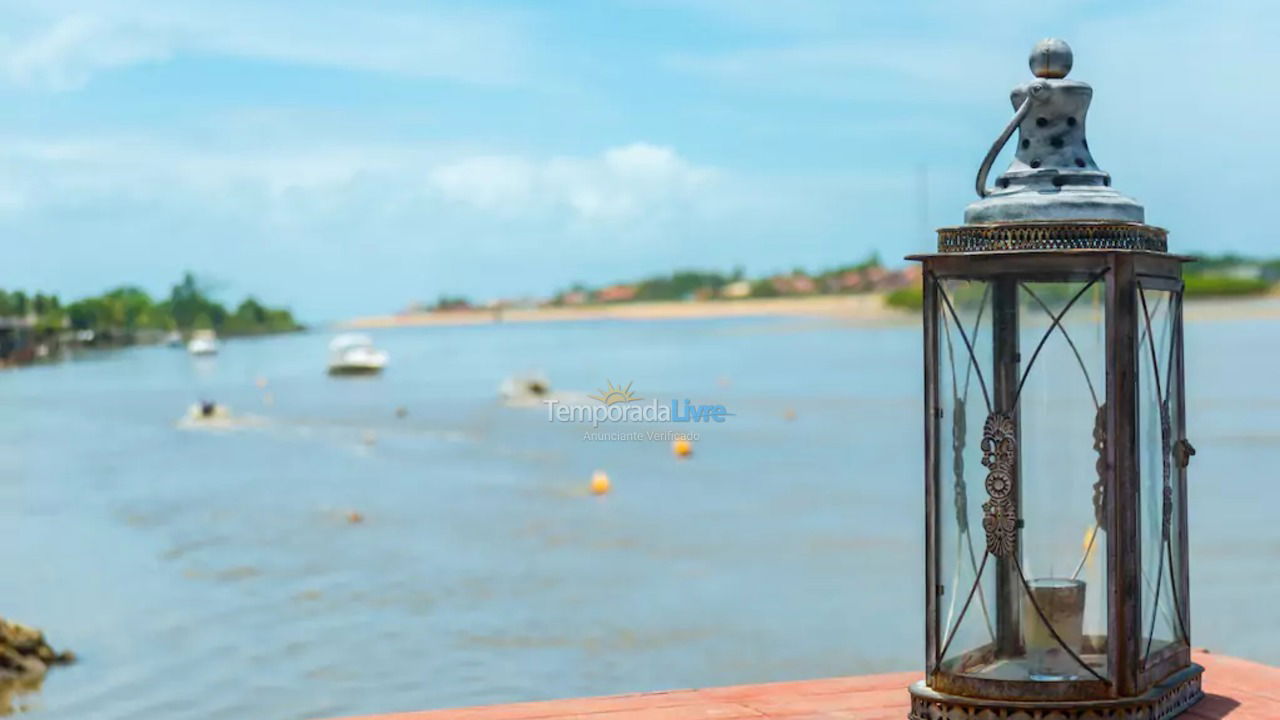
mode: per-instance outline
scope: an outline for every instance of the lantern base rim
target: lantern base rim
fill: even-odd
[[[960,696],[935,691],[922,680],[910,685],[911,705],[908,720],[1031,720],[1048,717],[1076,720],[1167,720],[1182,713],[1204,697],[1201,687],[1202,666],[1194,663],[1174,673],[1139,696],[1085,701],[1050,700],[997,700]]]

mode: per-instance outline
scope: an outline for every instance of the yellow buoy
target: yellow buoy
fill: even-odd
[[[608,493],[610,489],[610,482],[608,474],[601,470],[597,470],[593,474],[591,478],[590,488],[592,493],[596,495],[602,495]]]
[[[672,442],[672,451],[678,458],[686,458],[690,456],[692,452],[692,443],[686,438],[678,438]]]

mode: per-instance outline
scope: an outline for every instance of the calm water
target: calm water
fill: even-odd
[[[913,326],[866,329],[809,319],[564,324],[396,330],[376,335],[395,363],[381,379],[331,380],[323,374],[327,334],[229,342],[217,359],[200,361],[164,347],[102,353],[74,362],[0,374],[0,524],[6,528],[0,614],[47,628],[55,645],[72,647],[83,660],[52,672],[40,693],[24,697],[32,718],[300,718],[915,668],[922,664],[919,331]],[[1280,323],[1245,319],[1189,324],[1190,435],[1198,449],[1191,486],[1195,644],[1279,664],[1280,508],[1280,385],[1274,380]],[[545,410],[503,408],[495,388],[511,372],[537,368],[561,389],[592,393],[607,381],[632,382],[639,396],[723,403],[737,416],[703,432],[693,460],[676,462],[665,443],[583,441],[581,427],[546,422]],[[199,396],[215,397],[255,422],[229,433],[179,429],[175,420]],[[611,473],[613,493],[592,498],[584,486],[597,467]]]

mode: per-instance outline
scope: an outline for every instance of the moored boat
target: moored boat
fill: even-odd
[[[387,353],[375,347],[370,337],[362,334],[345,334],[335,337],[330,344],[330,357],[327,371],[332,375],[367,375],[381,373],[388,361]]]
[[[217,354],[219,347],[217,338],[215,334],[212,330],[195,330],[187,344],[187,348],[189,353],[194,356],[207,356]]]

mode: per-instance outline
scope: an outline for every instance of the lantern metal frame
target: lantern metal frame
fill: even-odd
[[[911,687],[913,720],[953,720],[957,718],[1127,718],[1155,720],[1172,717],[1201,699],[1200,666],[1191,662],[1187,538],[1186,465],[1192,450],[1185,436],[1181,265],[1193,258],[1166,252],[1166,231],[1143,223],[1108,221],[991,223],[939,229],[939,253],[908,256],[923,265],[926,552],[926,680]],[[1057,635],[1034,600],[1021,566],[1020,462],[1020,390],[1047,338],[1059,331],[1076,351],[1061,318],[1085,291],[1096,284],[1104,288],[1105,402],[1099,406],[1094,449],[1100,453],[1097,468],[1103,500],[1094,499],[1106,550],[1107,634],[1096,649],[1108,659],[1104,675],[1093,671]],[[941,569],[942,407],[940,400],[940,320],[946,312],[959,323],[941,280],[983,280],[990,289],[990,376],[986,378],[970,340],[959,327],[967,358],[980,375],[990,414],[984,442],[1000,443],[991,434],[992,418],[1003,417],[1011,454],[1009,505],[1014,523],[1009,537],[992,541],[1001,524],[993,520],[982,562],[995,561],[995,625],[990,651],[996,656],[1018,651],[1022,591],[1060,645],[1095,677],[1056,681],[999,679],[949,671],[944,663],[947,641],[940,628]],[[1141,335],[1145,330],[1157,373],[1167,370],[1162,409],[1163,507],[1162,553],[1167,553],[1178,639],[1153,655],[1144,620],[1140,589],[1142,560],[1139,352],[1146,352]],[[1019,346],[1018,317],[1024,282],[1082,282],[1088,283],[1057,315],[1040,302],[1050,321],[1043,340],[1024,357]],[[1170,333],[1167,367],[1156,360],[1146,290],[1168,290]],[[974,588],[950,588],[947,592],[969,592],[961,616],[969,609],[983,572],[975,567]],[[1176,418],[1177,438],[1170,437],[1169,413]],[[1170,523],[1176,528],[1176,551],[1171,544]],[[1165,402],[1175,392],[1176,408]]]

